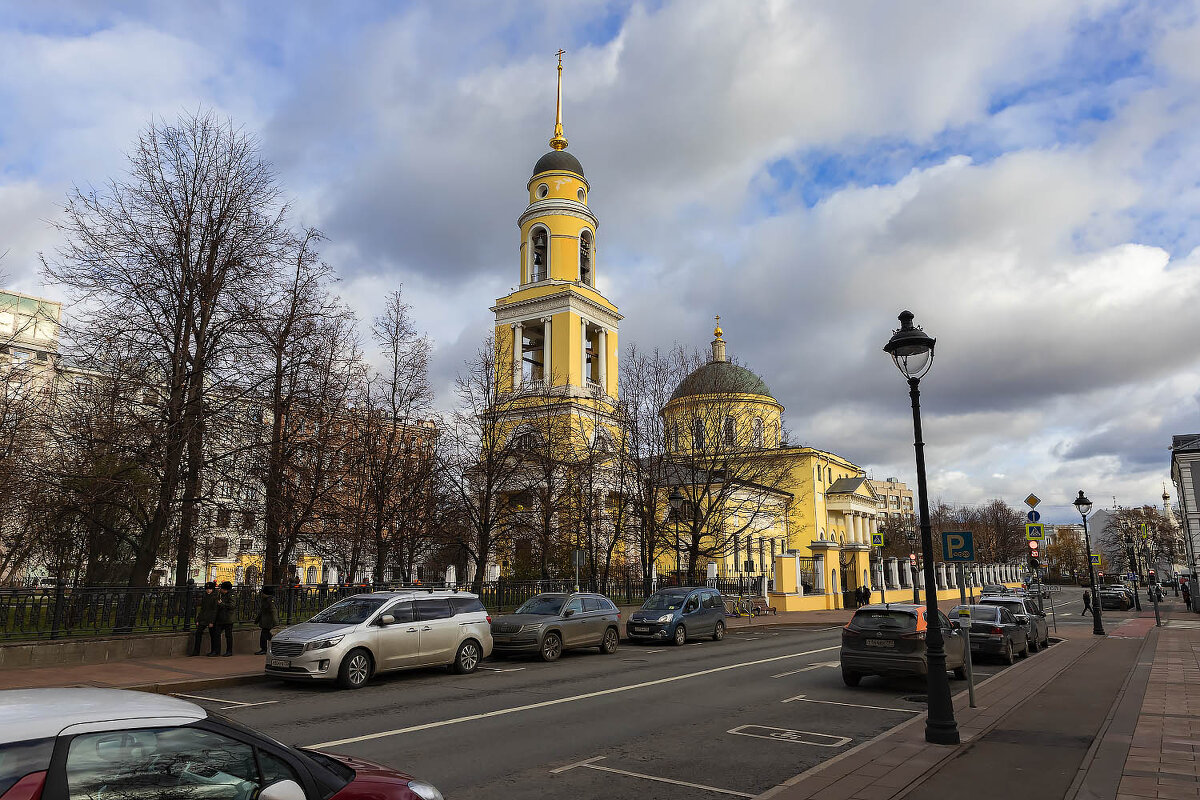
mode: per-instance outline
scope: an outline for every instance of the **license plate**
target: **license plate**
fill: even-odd
[[[287,669],[291,667],[290,660],[280,659],[271,659],[271,666],[276,668],[280,668]]]
[[[864,642],[867,647],[884,648],[895,648],[895,641],[888,639],[869,639]]]
[[[632,626],[631,630],[636,633],[648,633],[650,629],[648,626]]]

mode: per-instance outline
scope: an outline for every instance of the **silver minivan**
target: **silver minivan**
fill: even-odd
[[[333,604],[304,623],[286,628],[271,640],[264,673],[275,678],[302,680],[335,680],[344,688],[361,688],[373,674],[403,669],[447,665],[460,674],[472,673],[493,648],[490,619],[481,601],[475,594],[438,590],[404,590],[355,595]]]

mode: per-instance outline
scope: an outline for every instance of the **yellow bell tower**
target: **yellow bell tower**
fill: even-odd
[[[549,151],[537,161],[527,185],[529,204],[517,221],[520,233],[519,288],[498,300],[492,310],[496,317],[497,379],[499,392],[515,401],[509,407],[520,407],[520,395],[554,395],[567,407],[609,414],[615,404],[618,381],[617,349],[620,312],[596,288],[598,265],[597,219],[588,206],[590,188],[579,160],[566,150],[568,143],[562,127],[562,50],[559,54],[556,120]]]

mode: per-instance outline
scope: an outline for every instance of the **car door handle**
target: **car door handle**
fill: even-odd
[[[420,629],[423,631],[428,631],[432,630],[432,626],[425,626]]]
[[[406,630],[406,632],[416,632],[419,630],[418,629],[414,627]]]

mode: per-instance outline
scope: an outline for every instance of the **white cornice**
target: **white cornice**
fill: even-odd
[[[545,216],[556,215],[562,215],[574,217],[590,223],[594,230],[598,230],[599,226],[598,220],[586,206],[579,202],[562,198],[551,198],[543,200],[534,201],[517,220],[518,228],[522,228],[528,221]]]
[[[495,306],[491,310],[496,316],[497,325],[524,321],[547,314],[565,311],[571,311],[586,319],[612,330],[617,330],[621,315],[571,289],[547,296],[542,296]],[[574,287],[571,282],[560,282],[565,287]]]

